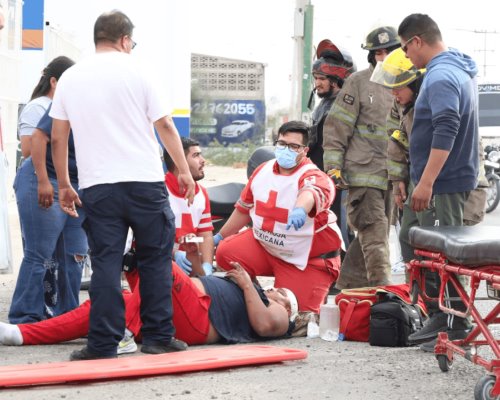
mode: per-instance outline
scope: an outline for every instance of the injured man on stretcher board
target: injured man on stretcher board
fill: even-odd
[[[264,290],[253,283],[248,274],[238,263],[232,263],[234,269],[227,271],[225,278],[216,276],[188,277],[176,264],[172,263],[173,286],[172,293],[174,314],[173,320],[176,331],[176,337],[191,345],[218,343],[245,343],[259,341],[273,338],[290,336],[295,326],[294,322],[298,315],[298,305],[295,295],[287,288],[271,288]],[[54,318],[34,323],[14,325],[0,322],[0,343],[4,345],[31,345],[54,344],[84,337],[88,331],[90,307],[90,300],[86,300],[75,310]],[[140,340],[141,321],[139,313],[140,300],[138,286],[139,282],[137,271],[126,274],[132,291],[123,291],[123,299],[125,303],[126,330],[124,336],[117,350],[117,354],[134,353],[138,349],[134,339]]]

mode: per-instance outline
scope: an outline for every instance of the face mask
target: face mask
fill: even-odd
[[[296,158],[297,158],[298,153],[295,152],[291,150],[288,147],[284,149],[275,149],[275,157],[279,166],[283,168],[288,169],[295,167],[297,164]]]

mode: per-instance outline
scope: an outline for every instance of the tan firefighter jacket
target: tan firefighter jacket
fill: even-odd
[[[326,171],[334,168],[341,170],[343,178],[349,186],[358,187],[370,187],[386,190],[388,185],[387,166],[387,151],[388,137],[386,123],[387,116],[392,106],[392,96],[389,89],[370,81],[373,67],[351,75],[345,82],[325,121],[323,132],[324,162]]]
[[[394,99],[392,108],[387,119],[387,126],[389,138],[388,147],[388,158],[387,162],[388,176],[390,181],[400,181],[409,182],[409,143],[411,128],[413,124],[414,108],[413,104],[406,106],[401,106]]]
[[[409,144],[414,116],[414,105],[404,107],[397,104],[398,103],[394,100],[392,109],[387,119],[387,128],[390,139],[388,145],[388,177],[390,181],[404,181],[407,185],[409,182]],[[484,152],[482,142],[482,138],[479,139],[479,154],[480,164],[478,182],[478,187],[488,187],[488,183],[485,176],[484,161]],[[395,129],[399,124],[399,135],[394,133]]]

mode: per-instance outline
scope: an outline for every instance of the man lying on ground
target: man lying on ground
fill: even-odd
[[[191,345],[218,343],[246,343],[290,335],[294,326],[294,321],[298,314],[298,304],[295,296],[290,290],[283,288],[272,288],[264,290],[253,284],[247,272],[237,263],[232,263],[233,269],[227,271],[226,277],[208,276],[190,278],[173,262],[173,282],[172,291],[174,315],[173,320],[176,331],[176,337]],[[29,324],[12,325],[0,322],[0,343],[4,345],[27,345],[54,344],[83,337],[88,332],[90,301],[86,300],[78,309],[51,319]],[[139,312],[140,299],[138,289],[132,292],[124,291],[123,295],[126,311],[126,327],[137,338],[140,332],[141,324]],[[122,340],[116,354],[133,353],[137,348],[132,337],[129,342]],[[130,286],[137,289],[138,284]]]

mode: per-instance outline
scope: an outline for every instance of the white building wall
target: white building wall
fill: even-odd
[[[44,51],[30,50],[21,51],[21,42],[22,0],[0,0],[4,10],[9,6],[8,12],[12,19],[0,33],[0,111],[5,151],[1,154],[0,169],[6,159],[9,165],[0,177],[0,191],[5,197],[0,198],[0,208],[8,203],[11,221],[11,230],[17,243],[20,236],[18,225],[12,223],[17,212],[12,187],[16,162],[18,106],[28,101],[45,65],[58,55],[65,55],[77,61],[84,55],[93,52],[92,37],[92,27],[96,17],[102,12],[112,8],[108,2],[101,1],[79,2],[61,1],[56,3],[45,0],[45,18],[51,22],[44,27]],[[175,122],[180,122],[189,129],[190,93],[190,47],[187,42],[189,25],[189,0],[170,2],[155,2],[149,13],[145,11],[146,5],[140,1],[129,0],[123,2],[123,11],[130,15],[137,28],[137,40],[139,44],[133,54],[155,70],[154,76],[159,76],[158,84],[159,92],[170,100]],[[0,210],[0,273],[12,271],[12,263],[8,219]]]
[[[0,273],[12,272],[13,263],[11,237],[10,233],[8,205],[13,196],[10,184],[14,171],[16,142],[15,137],[17,122],[17,107],[19,100],[20,62],[21,19],[22,1],[12,1],[0,0],[5,16],[5,27],[0,32],[0,125],[2,138],[0,152]]]

